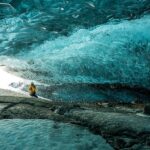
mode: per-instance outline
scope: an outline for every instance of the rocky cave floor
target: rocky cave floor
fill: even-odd
[[[143,113],[144,108],[144,104],[139,104],[135,103],[131,104],[119,103],[108,103],[104,102],[86,103],[75,102],[73,103],[69,102],[65,102],[49,101],[38,99],[26,97],[6,96],[0,96],[0,119],[49,119],[54,120],[60,122],[65,122],[82,126],[86,127],[95,134],[101,135],[114,149],[119,150],[146,150],[150,149],[150,116]]]

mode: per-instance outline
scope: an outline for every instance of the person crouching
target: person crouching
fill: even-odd
[[[32,82],[29,87],[29,92],[30,96],[32,96],[38,98],[38,97],[36,93],[37,90],[35,84]]]

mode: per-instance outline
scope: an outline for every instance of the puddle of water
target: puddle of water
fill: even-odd
[[[29,120],[15,119],[13,120],[0,120],[0,149],[3,150],[23,150],[55,150],[62,150],[60,149],[69,150],[99,150],[101,149],[110,150],[112,149],[101,136],[95,135],[88,131],[87,129],[80,127],[68,124],[53,122],[55,121],[41,120]]]

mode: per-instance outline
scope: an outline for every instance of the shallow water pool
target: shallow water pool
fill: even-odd
[[[112,149],[106,142],[102,137],[93,134],[86,129],[84,128],[68,124],[45,120],[27,120],[15,119],[13,120],[0,120],[0,149],[3,150],[93,150],[110,150]]]

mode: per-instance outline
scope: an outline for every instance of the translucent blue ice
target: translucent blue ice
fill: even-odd
[[[126,0],[122,1],[104,0],[101,1],[97,0],[88,1],[84,0],[80,1],[74,0],[59,0],[46,0],[42,1],[38,0],[22,0],[18,1],[14,0],[9,0],[10,5],[16,9],[16,13],[11,16],[3,16],[0,22],[0,64],[5,65],[14,70],[20,75],[30,79],[35,79],[39,81],[51,84],[55,83],[90,84],[102,84],[107,83],[111,84],[115,83],[124,85],[150,88],[150,17],[149,12],[150,4],[148,0]]]

